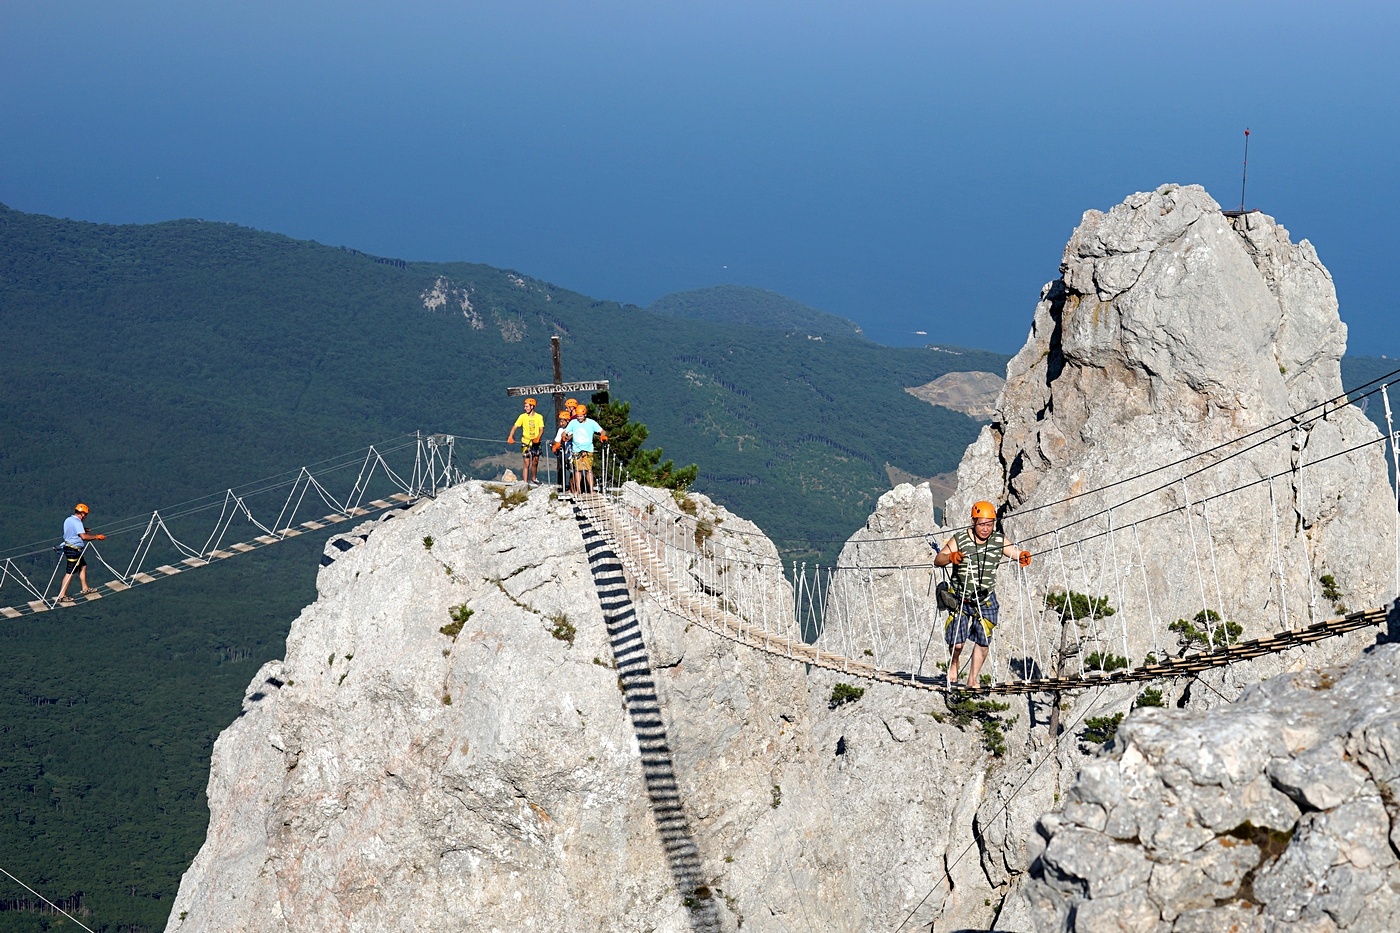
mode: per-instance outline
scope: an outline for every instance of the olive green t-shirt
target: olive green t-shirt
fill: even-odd
[[[955,547],[964,555],[962,563],[956,566],[953,589],[968,596],[984,596],[994,590],[996,583],[996,572],[1006,546],[1006,538],[1002,532],[994,530],[984,543],[979,544],[969,529],[960,529],[954,533]]]

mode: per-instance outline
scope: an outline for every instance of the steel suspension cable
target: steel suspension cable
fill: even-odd
[[[1390,447],[1392,458],[1392,481],[1394,485],[1395,505],[1395,573],[1397,597],[1400,597],[1400,451],[1397,447],[1396,433],[1392,417],[1392,411],[1387,388],[1382,385],[1382,395],[1387,426],[1390,436]]]
[[[22,887],[31,894],[37,897],[55,911],[62,914],[89,933],[95,933],[89,927],[35,890],[1,866],[0,872]]]
[[[1300,466],[1296,464],[1287,469],[1276,473],[1255,478],[1224,491],[1210,495],[1195,504],[1202,506],[1244,490],[1267,483],[1271,477],[1276,478],[1293,475],[1299,471]],[[1374,444],[1387,442],[1387,436],[1383,435],[1321,457],[1306,464],[1307,467],[1313,467],[1325,462],[1354,453]],[[1181,506],[1173,506],[1156,513],[1138,518],[1137,522],[1147,522],[1169,516],[1179,511]],[[1077,541],[1091,541],[1103,536],[1105,532],[1093,532],[1085,535]],[[1034,551],[1033,554],[1047,553],[1054,547],[1041,551]],[[1077,520],[1054,531],[1060,531],[1072,524],[1078,524]],[[1048,531],[1038,537],[1045,537],[1053,533]]]

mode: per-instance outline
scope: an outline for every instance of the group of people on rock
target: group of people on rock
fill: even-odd
[[[552,452],[559,456],[561,483],[576,493],[594,491],[593,467],[596,442],[608,442],[607,434],[595,420],[589,417],[587,406],[570,397],[557,415],[558,427],[551,446]],[[544,432],[544,418],[536,410],[538,402],[534,397],[526,397],[524,401],[524,411],[516,420],[507,436],[507,444],[514,445],[516,429],[521,430],[522,458],[522,477],[528,487],[539,485],[538,469]]]

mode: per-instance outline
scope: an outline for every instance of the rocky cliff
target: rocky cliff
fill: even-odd
[[[1374,426],[1342,396],[1339,365],[1346,335],[1330,276],[1307,241],[1291,244],[1287,230],[1261,213],[1228,218],[1200,187],[1167,186],[1131,197],[1108,212],[1088,211],[1066,246],[1059,279],[1045,286],[1026,345],[1012,360],[995,417],[963,459],[948,515],[962,517],[977,498],[1000,503],[1006,531],[1051,560],[1077,561],[1083,572],[1069,587],[1086,590],[1114,559],[1119,579],[1141,571],[1142,589],[1113,594],[1120,610],[1136,618],[1189,619],[1205,605],[1243,626],[1244,638],[1306,624],[1351,608],[1383,605],[1394,592],[1395,523],[1375,519],[1393,513],[1384,453]],[[1063,542],[1108,541],[1108,532],[1140,524],[1142,550],[1075,544],[1077,553],[1054,552]],[[1136,659],[1176,647],[1151,642],[1152,627],[1139,624],[1127,629],[1127,654]],[[1319,579],[1331,576],[1338,595],[1325,599]],[[1338,658],[1358,649],[1343,642]]]
[[[293,623],[285,658],[262,669],[213,755],[208,839],[182,883],[168,930],[836,930],[1066,927],[1098,915],[1106,928],[1208,929],[1196,901],[1208,894],[1244,918],[1321,915],[1290,893],[1242,901],[1229,891],[1285,889],[1300,877],[1390,884],[1390,862],[1326,861],[1359,822],[1388,815],[1384,736],[1367,731],[1377,712],[1310,712],[1295,730],[1283,684],[1314,691],[1310,674],[1277,681],[1222,718],[1228,749],[1210,748],[1200,707],[1223,706],[1264,675],[1357,656],[1374,632],[1162,686],[1181,712],[1133,712],[1108,758],[1077,735],[1085,716],[1127,710],[1138,691],[1128,685],[1032,698],[998,710],[879,684],[855,700],[843,677],[736,647],[670,613],[631,580],[569,504],[474,482],[340,537],[318,579],[319,599]],[[1318,582],[1327,571],[1352,608],[1384,602],[1393,586],[1394,521],[1374,428],[1342,401],[1326,405],[1265,446],[1211,459],[1211,472],[1159,490],[1138,475],[1340,395],[1337,365],[1344,339],[1330,280],[1312,250],[1261,214],[1228,219],[1201,189],[1168,186],[1085,218],[1066,249],[1061,279],[1047,286],[990,424],[964,459],[949,514],[963,514],[973,499],[996,499],[1010,534],[1027,541],[1106,509],[1126,524],[1151,520],[1123,499],[1205,520],[1205,496],[1285,471],[1226,521],[1216,515],[1212,599],[1253,636],[1336,609]],[[1114,592],[1135,664],[1161,639],[1146,622],[1200,609],[1187,522],[1154,531],[1151,558],[1129,564],[1142,595]],[[843,552],[842,562],[892,566],[927,562],[936,527],[927,486],[892,490]],[[685,505],[714,536],[707,546],[776,556],[758,528],[695,495]],[[653,495],[629,488],[625,506],[659,527],[671,519]],[[1007,611],[1038,612],[1049,581],[1042,575]],[[1068,649],[1083,656],[1095,634],[1069,629]],[[780,604],[793,598],[775,571],[767,582]],[[1333,826],[1310,814],[1356,805]],[[890,601],[929,598],[903,584]],[[1283,848],[1314,837],[1294,854],[1267,867]],[[1316,699],[1367,694],[1361,685]]]
[[[991,665],[999,679],[1044,662],[1073,674],[1092,652],[1122,654],[1133,665],[1186,649],[1167,623],[1202,612],[1203,603],[1240,627],[1238,638],[1258,637],[1356,609],[1384,605],[1395,596],[1395,509],[1377,431],[1342,395],[1338,364],[1346,339],[1330,277],[1307,242],[1291,244],[1286,230],[1261,213],[1228,219],[1201,188],[1167,186],[1129,199],[1106,213],[1089,211],[1065,248],[1061,278],[1045,286],[1027,344],[1013,360],[994,418],[964,458],[947,513],[955,526],[977,498],[996,501],[1007,533],[1038,553],[1031,570],[1002,569],[1003,632],[994,639]],[[1141,688],[1124,685],[1033,696],[1012,705],[1009,746],[1017,751],[992,769],[972,803],[981,877],[961,890],[985,890],[993,904],[1016,887],[1034,858],[1025,830],[1036,814],[1054,809],[1097,746],[1081,737],[1085,721],[1129,712]],[[1273,674],[1350,661],[1377,639],[1374,629],[1158,685],[1166,703],[1195,709],[1226,704],[1248,685]],[[932,558],[921,536],[947,534],[933,524],[926,491],[903,487],[883,497],[870,521],[842,550],[843,565],[904,565]],[[1068,588],[1107,598],[1117,610],[1111,626],[1069,621],[1057,646],[1061,623],[1044,605],[1046,595]],[[1012,654],[1008,621],[1025,621],[1046,633],[1047,662]],[[928,616],[938,614],[924,588],[892,581],[879,603],[923,600]],[[1015,895],[998,919],[1009,929],[1029,929],[1036,920]],[[918,765],[893,747],[890,772],[897,781]],[[1186,460],[1174,474],[1157,468]],[[1258,430],[1248,443],[1229,443]]]
[[[907,918],[978,924],[993,914],[970,823],[991,759],[979,738],[948,722],[938,698],[885,685],[836,710],[828,702],[838,679],[731,645],[657,608],[643,588],[625,588],[620,571],[547,489],[514,499],[501,487],[472,482],[335,539],[318,581],[319,597],[293,624],[284,660],[266,665],[249,687],[241,715],[216,742],[209,788],[211,819],[207,840],[181,884],[169,931],[500,929],[601,930],[851,930],[894,927]],[[773,549],[755,528],[697,496],[689,506],[757,551]]]

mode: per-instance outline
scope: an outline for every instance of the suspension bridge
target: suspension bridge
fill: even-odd
[[[642,506],[629,506],[603,493],[575,497],[580,521],[606,539],[637,585],[671,612],[727,640],[786,659],[862,679],[939,692],[950,690],[940,659],[945,656],[941,630],[946,613],[910,582],[938,576],[935,566],[797,568],[784,581],[780,564],[746,561],[724,547],[694,543],[709,530],[689,514],[667,510],[660,496]],[[1050,692],[1114,683],[1141,682],[1188,675],[1300,646],[1385,622],[1388,609],[1375,607],[1249,640],[1221,639],[1204,650],[1151,659],[1137,667],[1083,664],[1072,674],[1036,677],[1030,672],[1047,669],[1046,652],[1023,637],[1007,645],[993,637],[993,671],[997,654],[1012,656],[1023,663],[1006,665],[1028,674],[972,687],[972,691],[999,695]],[[894,643],[903,635],[904,645],[876,649],[850,646],[876,643],[875,629],[885,629]],[[893,593],[901,606],[880,616],[869,610]],[[658,513],[671,527],[662,532],[654,519]]]
[[[98,542],[89,542],[83,552],[91,574],[100,567],[110,579],[81,594],[74,594],[69,602],[89,602],[146,585],[337,524],[412,505],[463,479],[453,460],[455,437],[442,434],[413,434],[325,460],[290,472],[118,522],[104,532],[110,540],[138,534],[125,560],[113,552],[111,561]],[[0,606],[0,618],[14,619],[65,607],[55,597],[64,562],[50,542],[20,547],[0,558],[0,593],[17,592],[23,601]],[[333,491],[336,479],[349,483]]]
[[[1389,382],[1379,381],[1213,447],[1054,502],[1001,515],[1007,538],[1034,551],[1030,568],[1009,561],[1000,571],[1001,621],[992,638],[984,681],[967,689],[997,694],[1046,692],[1191,675],[1384,623],[1383,592],[1400,593],[1400,483],[1394,470],[1400,439],[1390,422]],[[862,679],[924,690],[949,690],[942,630],[948,614],[936,604],[935,586],[948,572],[933,565],[934,548],[955,529],[897,535],[857,534],[830,568],[785,562],[774,545],[754,526],[670,493],[625,482],[605,448],[599,463],[599,492],[571,495],[579,522],[607,541],[633,581],[666,609],[722,638],[780,658]],[[93,541],[85,554],[111,578],[77,600],[97,600],[338,524],[409,506],[465,480],[454,461],[454,435],[415,434],[121,523],[108,536],[135,535],[129,556],[111,562]],[[1387,577],[1360,611],[1345,610],[1311,538],[1306,513],[1337,496],[1318,481],[1328,463],[1356,464],[1362,459],[1379,470],[1389,503]],[[63,607],[53,598],[62,564],[48,542],[0,557],[0,593],[16,592],[20,600],[0,598],[0,617],[14,619]],[[1308,432],[1327,433],[1352,403],[1375,396],[1384,403],[1389,433],[1368,430],[1348,443],[1308,443]],[[1246,527],[1217,520],[1222,511],[1268,518]],[[1248,551],[1255,573],[1221,581]]]
[[[1192,675],[1385,623],[1388,602],[1400,592],[1400,480],[1396,473],[1397,444],[1386,380],[1377,381],[1196,453],[1060,500],[1000,516],[1009,540],[1034,551],[1031,567],[1008,560],[1001,570],[1002,621],[994,633],[984,681],[967,689],[994,694],[1036,693]],[[833,567],[786,566],[771,543],[747,523],[683,507],[666,492],[630,486],[620,492],[575,497],[578,520],[607,540],[636,585],[665,608],[723,638],[781,658],[867,680],[935,691],[949,690],[942,626],[949,615],[936,604],[935,587],[948,573],[933,564],[934,548],[956,529],[892,536],[856,535]],[[1370,591],[1341,593],[1326,561],[1358,563],[1353,537],[1365,527],[1386,553],[1370,555]],[[1378,397],[1384,405],[1388,432],[1377,433],[1353,405]],[[1325,484],[1337,474],[1371,486],[1354,497]],[[1314,540],[1324,516],[1336,526],[1330,552]],[[1349,611],[1342,603],[1355,597],[1371,608]],[[1220,521],[1220,515],[1253,515],[1253,522]]]

